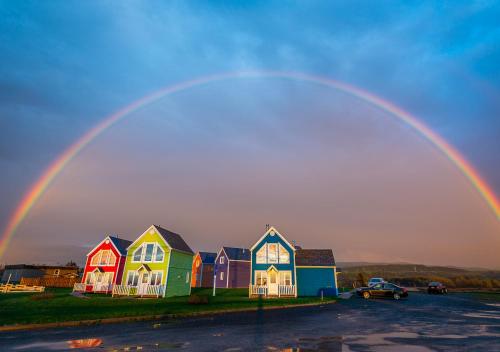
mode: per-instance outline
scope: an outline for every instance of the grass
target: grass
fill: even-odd
[[[208,304],[188,304],[188,297],[176,297],[160,299],[114,298],[104,295],[87,295],[88,299],[78,298],[70,295],[72,289],[47,289],[45,293],[13,293],[0,295],[0,326],[19,324],[48,323],[71,321],[77,321],[110,318],[147,316],[173,314],[184,314],[200,312],[223,311],[228,311],[236,309],[278,306],[285,306],[293,304],[319,303],[320,299],[316,297],[307,297],[288,299],[267,299],[261,300],[248,298],[248,289],[217,289],[217,297],[211,297],[212,289],[193,289],[192,294],[208,297]],[[335,298],[325,298],[324,302],[330,302]]]

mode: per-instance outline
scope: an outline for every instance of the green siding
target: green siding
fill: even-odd
[[[333,268],[301,268],[297,267],[297,278],[298,296],[320,296],[322,291],[325,296],[330,296],[337,295],[337,289],[335,286],[335,272]]]
[[[185,296],[190,294],[191,288],[191,278],[192,264],[194,255],[181,252],[173,250],[171,254],[166,293],[166,297],[179,296]],[[187,279],[187,275],[189,276]]]

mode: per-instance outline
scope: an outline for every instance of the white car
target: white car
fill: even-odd
[[[370,287],[376,284],[380,283],[384,283],[386,281],[382,278],[370,278],[368,282],[368,287]]]

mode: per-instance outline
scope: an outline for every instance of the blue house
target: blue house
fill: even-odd
[[[251,271],[249,293],[249,297],[260,295],[267,297],[286,297],[309,296],[329,296],[338,295],[335,262],[332,249],[304,249],[293,245],[273,227],[270,227],[251,249]]]
[[[261,295],[275,297],[288,296],[293,297],[297,297],[296,282],[295,254],[296,248],[285,239],[274,227],[270,227],[251,249],[251,278],[249,296]]]

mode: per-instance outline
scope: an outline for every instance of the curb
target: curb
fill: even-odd
[[[158,315],[135,316],[108,318],[87,320],[75,321],[68,321],[49,323],[21,324],[0,326],[0,332],[8,332],[28,330],[48,329],[52,328],[67,327],[90,326],[95,325],[146,321],[181,318],[200,317],[213,316],[234,313],[252,312],[260,310],[266,310],[266,311],[287,309],[318,306],[334,304],[337,301],[327,301],[325,302],[309,303],[280,306],[256,307],[240,308],[224,310],[220,310],[185,313],[177,313]]]

